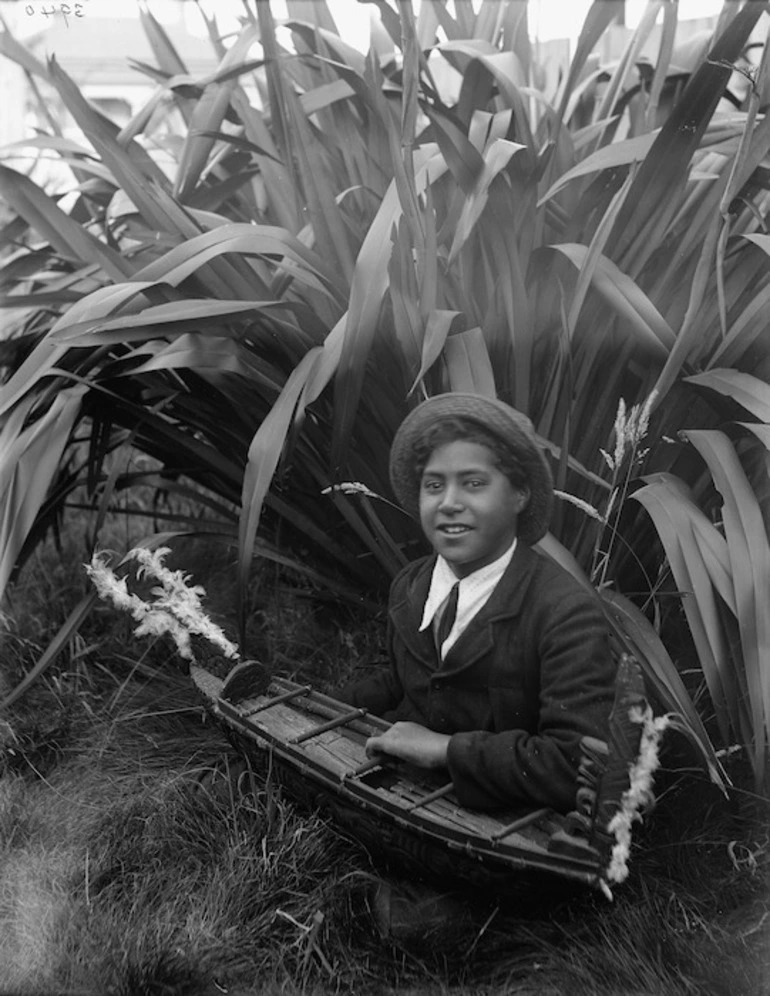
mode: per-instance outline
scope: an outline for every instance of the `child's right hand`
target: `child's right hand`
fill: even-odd
[[[367,756],[371,757],[377,754],[386,754],[423,768],[437,768],[446,767],[448,744],[451,736],[430,730],[416,723],[400,721],[395,723],[384,733],[368,739],[366,745]]]

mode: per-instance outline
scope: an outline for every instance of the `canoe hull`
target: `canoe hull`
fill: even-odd
[[[558,891],[565,886],[599,886],[606,854],[580,840],[565,850],[559,841],[570,840],[567,818],[551,810],[530,808],[492,814],[468,811],[460,807],[446,778],[406,765],[378,764],[365,756],[365,739],[389,724],[308,688],[280,678],[266,679],[257,671],[252,682],[247,668],[235,680],[223,682],[201,668],[192,667],[191,675],[210,712],[226,731],[236,747],[263,776],[274,778],[292,799],[303,805],[330,814],[336,825],[366,848],[373,860],[405,875],[431,879],[445,888],[471,888],[507,896]]]

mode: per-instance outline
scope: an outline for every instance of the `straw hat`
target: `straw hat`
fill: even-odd
[[[460,418],[477,423],[482,428],[496,436],[509,448],[524,471],[530,488],[530,501],[518,519],[518,537],[530,546],[540,540],[547,531],[553,497],[553,483],[550,469],[536,441],[532,424],[528,418],[505,403],[475,394],[451,392],[435,396],[423,402],[406,417],[395,435],[390,454],[390,479],[396,496],[406,511],[415,516],[419,516],[420,475],[415,470],[414,445],[440,421],[449,418]]]

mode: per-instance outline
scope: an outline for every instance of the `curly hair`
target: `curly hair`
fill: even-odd
[[[529,482],[526,472],[509,447],[502,439],[473,420],[456,416],[444,418],[429,429],[422,438],[416,441],[412,449],[413,465],[416,477],[420,479],[432,453],[439,447],[458,441],[465,441],[485,446],[493,454],[494,464],[500,472],[504,474],[518,491],[528,488]]]

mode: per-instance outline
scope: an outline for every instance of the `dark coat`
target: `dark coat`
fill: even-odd
[[[395,578],[390,592],[388,630],[390,667],[348,686],[339,696],[391,721],[408,720],[451,736],[448,749],[448,766],[458,799],[464,807],[486,809],[524,802],[550,806],[564,812],[574,807],[580,738],[587,735],[605,739],[607,718],[612,701],[615,670],[610,651],[607,626],[596,598],[550,559],[519,542],[511,563],[486,603],[439,664],[431,627],[418,632],[436,558],[432,556],[412,563]]]

